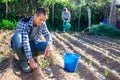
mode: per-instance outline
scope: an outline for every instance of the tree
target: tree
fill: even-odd
[[[5,17],[7,20],[8,14],[8,10],[9,6],[8,5],[8,1],[11,2],[15,1],[13,0],[2,0],[2,3],[5,3],[6,7],[6,13]]]
[[[78,12],[78,26],[77,31],[80,31],[80,27],[81,25],[80,21],[81,17],[81,8],[86,5],[86,4],[85,0],[75,0],[77,1],[73,0],[70,0],[71,2],[77,10]]]
[[[114,6],[120,1],[118,0],[113,0],[111,4],[111,6],[109,18],[109,24],[116,24],[117,14],[117,8]]]

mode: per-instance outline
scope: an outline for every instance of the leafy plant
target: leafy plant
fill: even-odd
[[[39,65],[43,68],[45,68],[47,66],[48,62],[47,60],[42,60],[41,64]]]
[[[109,74],[108,70],[105,70],[104,73],[105,76],[107,77]]]
[[[5,59],[6,58],[2,55],[0,55],[0,63],[2,63]]]
[[[1,23],[0,24],[0,29],[15,29],[15,28],[17,24],[17,22],[16,21],[12,21],[6,20],[3,19]]]
[[[92,62],[90,61],[87,63],[90,65],[92,65]]]
[[[5,59],[6,58],[0,58],[0,63],[2,63]]]
[[[116,26],[107,24],[96,24],[98,25],[93,25],[90,29],[90,33],[97,35],[104,36],[110,36],[111,37],[116,36],[120,36],[120,30],[117,29]]]
[[[51,64],[52,64],[52,57],[50,56],[46,57],[48,58],[42,59],[42,61],[40,65],[42,68],[45,68]]]

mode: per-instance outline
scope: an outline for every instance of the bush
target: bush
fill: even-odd
[[[93,25],[90,29],[90,33],[92,33],[96,35],[105,36],[110,36],[111,37],[116,36],[120,36],[120,30],[117,29],[116,26],[107,24],[99,24],[97,25]]]
[[[15,28],[17,24],[17,22],[16,21],[12,21],[6,20],[3,19],[1,23],[0,24],[0,29],[11,29],[9,30],[14,29],[15,29]]]

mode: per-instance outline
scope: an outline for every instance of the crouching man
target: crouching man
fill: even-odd
[[[43,8],[39,8],[35,11],[34,15],[29,18],[24,18],[19,21],[14,34],[11,39],[11,46],[12,48],[16,53],[21,63],[21,67],[24,72],[30,72],[32,68],[33,69],[34,69],[38,67],[37,63],[34,61],[33,56],[38,54],[33,53],[35,52],[33,51],[39,51],[43,53],[45,55],[47,51],[48,53],[52,43],[52,39],[50,33],[47,28],[46,24],[45,20],[46,22],[47,15],[46,10]],[[43,34],[46,40],[46,41],[39,40],[39,39],[42,34]],[[45,57],[47,57],[46,55]]]

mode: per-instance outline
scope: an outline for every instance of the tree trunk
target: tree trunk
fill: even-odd
[[[87,7],[88,17],[88,28],[91,28],[91,11],[89,7]]]
[[[111,8],[109,18],[109,24],[116,24],[117,18],[117,8],[115,6],[118,2],[120,0],[113,0],[111,4]]]
[[[8,1],[6,0],[6,14],[5,19],[7,19],[8,15]]]
[[[52,6],[52,31],[54,27],[54,3]]]
[[[79,16],[78,23],[78,31],[80,31],[80,24],[81,12],[81,6],[80,8],[79,14],[78,18]]]

